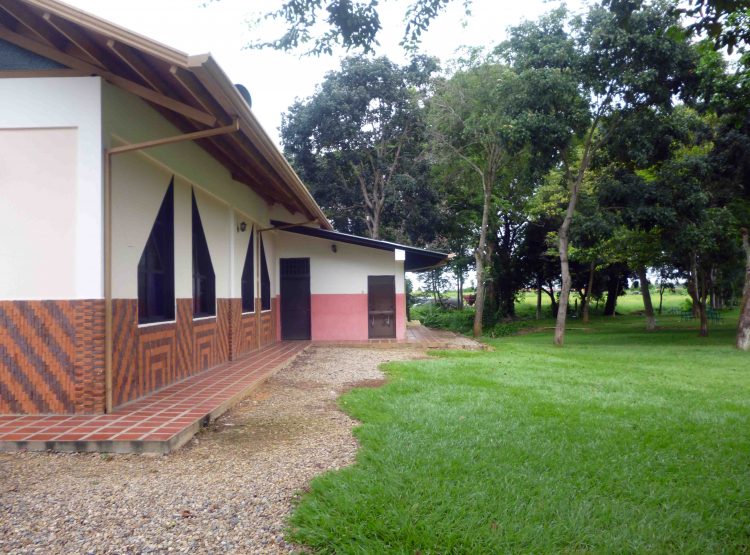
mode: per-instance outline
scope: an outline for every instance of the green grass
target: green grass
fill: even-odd
[[[341,399],[341,407],[363,423],[355,432],[362,445],[354,466],[316,478],[290,520],[289,537],[322,553],[579,553],[750,553],[750,356],[732,349],[733,320],[714,327],[710,338],[698,339],[694,324],[665,319],[661,331],[644,333],[642,318],[627,316],[614,319],[595,319],[589,331],[569,331],[565,349],[551,346],[551,331],[489,341],[495,352],[448,352],[430,360],[388,364],[389,383],[383,388],[354,390]]]

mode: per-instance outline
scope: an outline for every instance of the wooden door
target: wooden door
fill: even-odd
[[[281,337],[285,340],[311,340],[311,313],[310,290],[310,263],[309,258],[291,258],[280,260],[280,305]]]
[[[369,338],[396,338],[396,327],[395,276],[368,276],[368,322]]]

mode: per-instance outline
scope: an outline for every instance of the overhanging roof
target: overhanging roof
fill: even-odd
[[[198,132],[239,122],[239,132],[196,140],[198,144],[229,170],[233,179],[250,187],[270,204],[280,204],[293,213],[300,213],[327,229],[332,229],[326,216],[251,112],[249,105],[210,54],[191,56],[55,0],[0,0],[0,39],[55,62],[64,67],[29,71],[0,71],[0,77],[37,76],[99,76],[110,83],[144,99],[184,133]]]
[[[336,242],[350,244],[393,252],[398,249],[405,251],[405,271],[417,272],[435,268],[448,262],[452,258],[450,254],[413,247],[385,241],[362,237],[330,230],[291,224],[280,221],[272,220],[271,224],[278,230],[307,236],[320,238]]]

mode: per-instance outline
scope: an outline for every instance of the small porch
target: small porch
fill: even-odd
[[[386,348],[399,347],[422,349],[483,349],[485,345],[448,331],[431,329],[416,323],[409,323],[405,340],[381,339],[361,341],[316,342],[302,341],[283,341],[243,356],[236,360],[204,371],[117,408],[112,413],[96,415],[0,415],[0,452],[35,451],[132,453],[166,454],[183,446],[201,429],[248,395],[266,379],[293,361],[295,357],[311,345],[372,348]]]
[[[184,445],[204,426],[221,415],[246,396],[266,379],[288,364],[308,346],[309,342],[280,342],[261,350],[250,353],[234,361],[209,369],[115,409],[112,413],[97,415],[0,415],[0,452],[31,451],[138,453],[166,454]]]

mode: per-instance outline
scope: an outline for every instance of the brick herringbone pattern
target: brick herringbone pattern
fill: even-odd
[[[138,348],[137,301],[128,299],[113,299],[112,303],[113,319],[113,343],[112,360],[113,402],[115,406],[137,398],[141,389],[137,364]]]
[[[33,414],[54,413],[84,413],[97,412],[103,410],[103,300],[82,300],[78,301],[0,301],[0,412]]]
[[[178,375],[183,376],[188,376],[193,374],[193,352],[192,329],[192,299],[177,299],[176,305],[177,309],[177,359]]]
[[[275,297],[271,302],[271,310],[261,313],[261,346],[263,347],[273,343],[276,341],[276,320],[277,300]]]
[[[105,396],[104,361],[105,339],[104,329],[105,307],[103,300],[86,300],[75,302],[76,306],[75,328],[76,332],[75,393],[75,413],[90,414],[103,413],[105,408],[104,404]]]

